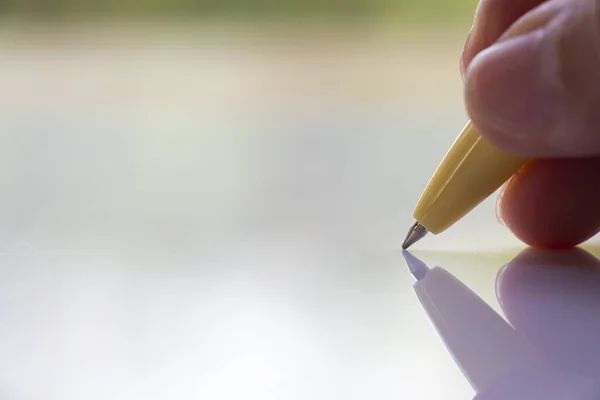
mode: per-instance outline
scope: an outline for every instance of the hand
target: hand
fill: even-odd
[[[490,141],[510,152],[534,159],[506,185],[499,204],[501,217],[514,234],[529,245],[550,248],[569,247],[585,241],[600,231],[600,0],[480,0],[474,23],[461,57],[461,68],[465,84],[465,94],[468,113],[480,133]]]

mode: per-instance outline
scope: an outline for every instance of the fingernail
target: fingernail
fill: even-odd
[[[523,171],[527,164],[526,164],[518,170],[499,190],[498,196],[496,201],[495,210],[495,214],[498,222],[503,226],[508,227],[503,216],[503,206],[504,196],[509,186]]]
[[[505,190],[506,190],[507,184],[504,184],[500,189],[497,199],[495,209],[495,213],[497,220],[501,225],[506,226],[506,224],[502,215],[502,209],[501,205],[503,198]]]
[[[534,31],[518,37],[498,43],[476,56],[467,70],[466,89],[467,106],[473,119],[478,119],[502,133],[515,139],[520,139],[532,132],[548,126],[556,115],[559,105],[559,97],[561,89],[558,71],[558,63],[553,46],[549,45],[543,29]]]
[[[466,50],[468,49],[472,40],[473,32],[473,27],[472,27],[468,34],[464,45],[460,55],[460,66],[461,76],[463,80],[464,81],[466,77],[466,71],[469,65],[465,65],[465,61],[464,59]]]

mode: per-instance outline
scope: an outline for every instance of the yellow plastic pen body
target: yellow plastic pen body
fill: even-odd
[[[446,155],[434,174],[421,197],[415,209],[414,214],[415,219],[431,233],[438,234],[444,231],[462,218],[499,188],[525,164],[526,159],[508,153],[492,144],[480,135],[469,121]]]

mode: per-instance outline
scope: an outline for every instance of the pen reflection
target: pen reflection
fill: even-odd
[[[499,302],[510,327],[515,330],[515,338],[520,337],[531,350],[525,360],[513,357],[515,361],[506,374],[502,373],[484,387],[477,390],[476,400],[575,399],[600,399],[600,261],[589,253],[580,249],[553,251],[527,249],[506,265],[499,273],[496,284]],[[469,324],[472,328],[460,329],[461,334],[468,336],[465,342],[493,344],[497,357],[488,357],[484,365],[461,366],[467,377],[470,369],[491,369],[495,362],[502,362],[505,354],[514,353],[518,341],[499,341],[498,328],[486,331],[479,328],[495,312],[490,308],[481,308],[480,315],[471,315]],[[457,358],[456,350],[448,346],[449,351]],[[465,318],[457,311],[458,316],[447,316],[447,318]],[[456,289],[456,300],[462,295]],[[471,351],[480,351],[484,348],[476,348]]]

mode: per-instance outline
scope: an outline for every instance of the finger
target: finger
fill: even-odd
[[[515,22],[504,35],[513,38],[498,42],[475,56],[468,68],[465,84],[465,94],[468,113],[481,134],[508,151],[528,157],[568,157],[600,155],[600,88],[600,18],[598,0],[551,0],[540,5]]]
[[[507,185],[502,196],[499,207],[502,219],[506,225],[517,237],[530,246],[542,248],[566,248],[580,244],[595,235],[600,229],[600,165],[600,158],[535,160],[527,164]]]
[[[475,14],[473,26],[468,36],[461,55],[461,73],[464,74],[474,56],[481,51],[496,42],[501,35],[521,16],[546,0],[522,0],[518,1],[508,0],[481,0],[478,6]]]

